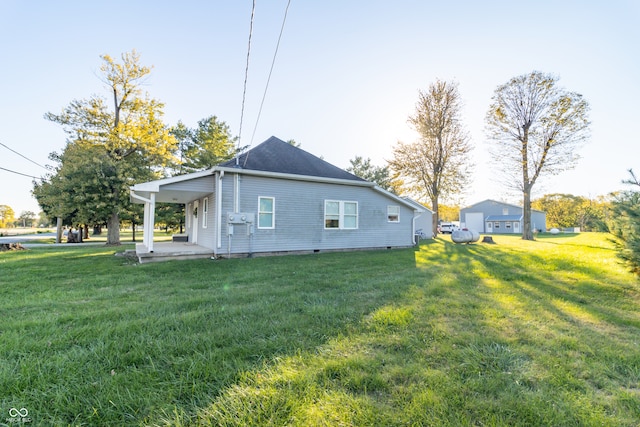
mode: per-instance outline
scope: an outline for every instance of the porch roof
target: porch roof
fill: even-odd
[[[206,196],[209,192],[182,189],[178,190],[165,188],[169,185],[212,175],[216,169],[209,170],[201,171],[143,183],[137,184],[131,187],[131,190],[138,196],[149,199],[151,193],[156,193],[156,202],[181,203],[187,203],[193,200]],[[131,201],[135,203],[144,203],[140,200],[131,196]]]

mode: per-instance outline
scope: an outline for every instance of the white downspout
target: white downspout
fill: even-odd
[[[423,215],[420,212],[416,217],[415,213],[418,211],[414,211],[414,215],[412,223],[412,240],[414,245],[420,244],[419,243],[419,237],[416,236],[416,220]]]
[[[235,173],[235,186],[234,191],[235,189],[234,198],[234,211],[235,213],[240,212],[240,206],[239,208],[240,200],[239,202],[240,186],[240,174]]]
[[[222,232],[222,179],[224,176],[224,171],[219,171],[217,175],[216,184],[216,206],[217,228],[217,248],[220,249],[222,244],[221,234]]]

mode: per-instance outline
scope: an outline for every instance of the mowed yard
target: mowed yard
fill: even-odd
[[[524,242],[517,237],[495,236],[496,244],[454,245],[447,236],[426,242],[414,249],[246,259],[184,261],[139,265],[115,255],[113,247],[57,247],[0,253],[0,424],[115,426],[135,425],[452,426],[637,426],[640,421],[640,281],[620,266],[606,234],[586,233],[577,235],[541,236],[534,242]]]

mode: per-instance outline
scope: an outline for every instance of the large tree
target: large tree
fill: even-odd
[[[47,113],[44,118],[62,125],[68,136],[66,150],[60,157],[59,171],[67,169],[65,158],[73,158],[77,168],[84,170],[90,178],[99,173],[101,180],[94,186],[86,186],[79,188],[64,188],[68,184],[59,184],[68,193],[59,193],[59,197],[66,197],[77,200],[74,207],[81,208],[77,203],[88,203],[92,206],[82,206],[83,209],[94,209],[104,215],[108,230],[107,244],[119,244],[120,213],[128,206],[128,186],[153,177],[159,177],[164,167],[173,160],[176,142],[162,121],[164,105],[141,91],[140,87],[152,69],[139,63],[139,55],[133,51],[121,55],[122,62],[117,62],[108,55],[101,56],[103,62],[100,69],[111,100],[97,96],[82,100],[75,100],[59,114]],[[92,200],[83,201],[79,191],[90,192]],[[65,181],[51,177],[51,185]],[[54,188],[44,192],[50,197],[56,192]],[[68,205],[59,215],[70,214]],[[52,206],[54,201],[47,200]]]
[[[13,224],[15,217],[15,212],[10,206],[6,205],[0,205],[0,228],[5,228]]]
[[[486,116],[487,132],[490,139],[494,141],[493,156],[504,172],[507,185],[520,191],[523,196],[523,218],[522,239],[533,240],[533,231],[531,225],[531,197],[533,186],[542,175],[555,175],[574,166],[578,158],[575,149],[589,136],[588,103],[580,94],[568,91],[558,86],[557,77],[535,71],[531,73],[515,77],[496,89]]]
[[[355,175],[368,181],[376,183],[381,188],[388,191],[395,192],[392,180],[390,176],[389,167],[387,166],[382,167],[373,165],[370,158],[365,159],[360,156],[357,156],[349,161],[351,165],[345,170]]]
[[[412,143],[399,142],[394,148],[393,158],[388,164],[404,182],[405,190],[420,199],[430,199],[433,212],[433,229],[437,231],[438,217],[438,207],[441,199],[453,197],[462,191],[467,183],[472,162],[469,155],[471,148],[468,136],[462,125],[461,118],[462,103],[457,84],[438,80],[425,91],[419,91],[419,99],[414,113],[408,120],[419,134],[419,141]]]
[[[197,122],[197,128],[193,129],[187,127],[181,122],[171,129],[171,134],[178,140],[180,158],[177,173],[180,174],[209,169],[217,165],[234,157],[236,153],[236,138],[232,137],[229,127],[224,121],[220,121],[216,116],[210,116]]]

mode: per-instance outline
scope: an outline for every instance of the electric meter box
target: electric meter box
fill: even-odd
[[[227,222],[230,224],[240,224],[255,223],[255,213],[247,213],[239,212],[235,213],[229,212],[227,215]]]

